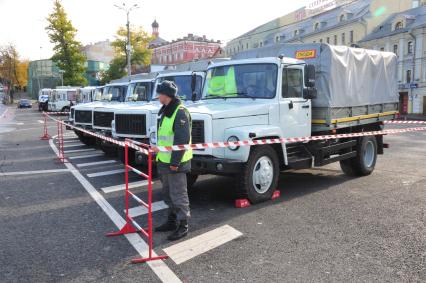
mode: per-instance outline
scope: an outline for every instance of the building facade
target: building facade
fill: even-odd
[[[384,51],[394,52],[398,58],[398,71],[396,80],[398,80],[400,101],[400,112],[403,114],[411,113],[418,114],[426,114],[426,39],[425,35],[426,31],[426,1],[422,1],[419,7],[402,12],[393,14],[380,24],[375,30],[360,41],[360,45],[366,48]]]
[[[359,41],[372,31],[391,14],[406,10],[412,8],[413,4],[413,0],[313,0],[310,4],[298,10],[254,29],[232,40],[226,45],[225,50],[227,56],[231,56],[241,51],[279,43],[304,43],[321,42],[336,45],[357,45]]]
[[[82,49],[83,54],[86,56],[87,60],[103,62],[109,64],[112,60],[114,57],[114,50],[109,40],[105,40],[84,46]]]
[[[219,40],[215,41],[216,40],[207,39],[205,35],[201,36],[197,36],[193,34],[189,34],[183,38],[179,38],[170,42],[166,41],[159,37],[159,26],[156,20],[152,25],[153,30],[152,34],[154,39],[150,44],[150,48],[153,50],[151,63],[154,65],[172,65],[179,64],[196,60],[212,58],[223,57],[223,51],[221,47],[221,43]]]

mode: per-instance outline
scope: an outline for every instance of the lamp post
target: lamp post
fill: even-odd
[[[61,78],[61,86],[65,85],[63,83],[63,74],[66,72],[63,70],[59,70],[59,71]]]
[[[131,51],[130,32],[130,26],[129,15],[132,10],[137,9],[140,7],[136,4],[135,4],[129,7],[124,3],[123,2],[121,6],[117,5],[113,5],[116,7],[121,10],[122,10],[126,13],[127,19],[126,28],[127,26],[127,40],[126,47],[127,67],[127,71],[129,83],[131,80]]]

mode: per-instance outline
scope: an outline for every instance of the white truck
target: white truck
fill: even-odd
[[[205,76],[204,72],[183,71],[183,72],[170,71],[164,72],[158,75],[155,81],[155,86],[153,90],[153,99],[147,104],[123,108],[114,110],[114,118],[112,132],[113,138],[123,139],[128,138],[146,143],[155,143],[156,137],[156,133],[157,115],[161,107],[156,97],[155,87],[166,79],[175,82],[178,88],[178,95],[183,101],[184,105],[190,105],[201,98],[202,83]],[[143,154],[131,150],[129,156],[129,163],[141,164],[146,163],[146,159]],[[119,151],[120,156],[123,160],[123,152]]]
[[[78,89],[76,101],[76,105],[74,105],[75,106],[71,106],[70,113],[68,121],[69,125],[74,123],[74,116],[75,108],[76,106],[77,105],[90,103],[95,102],[100,102],[102,98],[103,86],[96,86],[98,87],[88,86],[90,87],[86,87]]]
[[[75,106],[73,112],[74,117],[73,122],[74,125],[83,128],[87,130],[93,130],[93,125],[94,117],[93,113],[96,108],[101,107],[108,105],[115,104],[119,104],[125,101],[127,90],[129,83],[127,82],[118,83],[108,84],[103,87],[102,92],[101,98],[99,101],[99,94],[95,94],[95,102],[80,104]],[[97,139],[90,135],[82,133],[76,130],[74,131],[82,142],[88,145],[94,145]]]
[[[41,111],[48,111],[48,106],[49,94],[52,93],[52,89],[48,88],[44,88],[40,90],[39,89],[38,104],[38,110]]]
[[[212,65],[208,69],[204,85],[202,102],[188,106],[193,121],[192,132],[192,143],[202,143],[228,141],[240,141],[313,136],[340,133],[355,133],[382,129],[384,120],[394,119],[398,112],[398,103],[396,74],[397,64],[396,56],[392,53],[323,44],[303,44],[291,45],[287,44],[243,53],[233,60]],[[256,203],[270,199],[278,184],[280,170],[317,167],[339,161],[345,174],[360,176],[369,175],[374,169],[378,154],[383,154],[384,149],[383,136],[364,136],[366,137],[251,146],[233,146],[225,148],[207,148],[194,151],[194,157],[192,161],[192,175],[189,182],[194,182],[199,174],[234,175],[238,181],[238,195]]]
[[[71,107],[72,106],[76,103],[77,89],[77,87],[60,87],[62,88],[57,88],[52,91],[51,100],[49,97],[48,106],[48,111],[63,112],[69,112]]]

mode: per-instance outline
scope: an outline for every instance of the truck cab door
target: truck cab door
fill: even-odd
[[[303,98],[304,80],[304,71],[303,66],[292,66],[282,68],[282,82],[281,95],[279,99],[280,103],[280,125],[284,137],[303,137],[311,135],[311,101]]]

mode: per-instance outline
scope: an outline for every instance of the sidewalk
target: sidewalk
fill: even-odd
[[[398,119],[401,120],[413,120],[426,121],[426,115],[420,114],[407,114],[405,115],[400,115],[402,116]]]

